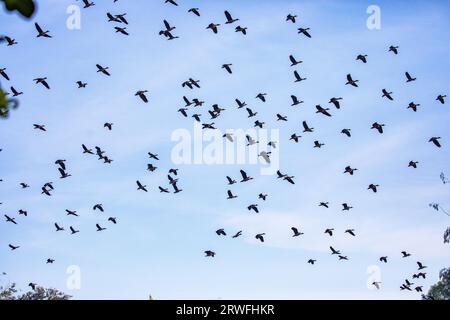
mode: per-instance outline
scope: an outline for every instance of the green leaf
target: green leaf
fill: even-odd
[[[29,18],[32,16],[35,11],[35,4],[33,0],[0,0],[4,2],[7,10],[12,11],[17,11],[23,16]]]

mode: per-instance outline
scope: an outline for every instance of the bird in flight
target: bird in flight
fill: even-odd
[[[301,33],[307,37],[307,38],[311,38],[311,36],[309,32],[310,28],[298,28],[298,32],[299,34]]]
[[[148,192],[145,185],[142,185],[140,181],[138,180],[137,179],[136,183],[138,187],[137,191],[138,190],[141,190],[145,192]]]
[[[244,170],[240,170],[240,171],[242,178],[241,182],[246,182],[252,180],[253,178],[247,175],[247,174]]]
[[[293,237],[297,237],[304,234],[304,233],[297,231],[299,230],[295,227],[291,227],[291,229],[293,232]]]
[[[363,63],[367,63],[367,55],[365,55],[359,54],[356,59],[357,60],[359,60],[363,62]]]
[[[47,78],[45,77],[41,77],[43,78],[36,78],[32,80],[36,82],[36,84],[42,84],[45,88],[49,90],[50,88],[49,84],[48,86]]]
[[[442,147],[439,141],[442,138],[440,137],[433,137],[429,139],[429,142],[432,142],[436,147],[440,148]]]
[[[53,37],[49,35],[49,31],[47,30],[48,31],[43,31],[43,30],[38,23],[35,23],[35,27],[38,33],[37,37],[42,37],[51,38]]]
[[[187,11],[196,15],[196,16],[200,17],[200,15],[199,8],[192,8]]]
[[[227,20],[225,23],[226,24],[231,24],[237,21],[239,21],[239,19],[234,19],[228,11],[224,11],[225,16]]]
[[[406,83],[407,81],[407,83],[411,82],[416,81],[416,78],[411,76],[409,72],[405,72],[405,75],[407,79]]]
[[[6,219],[6,221],[17,225],[17,221],[16,223],[15,218],[12,218],[7,215],[4,215],[4,216]]]
[[[231,68],[232,64],[223,64],[222,67],[224,69],[230,74],[232,74],[232,72]]]
[[[261,233],[259,234],[258,234],[254,237],[257,239],[261,241],[262,242],[264,242],[264,237],[265,233]]]
[[[110,68],[108,67],[104,67],[99,64],[96,64],[97,70],[98,68],[97,72],[100,72],[107,76],[110,76],[110,74],[107,70]]]
[[[288,14],[286,18],[286,21],[291,21],[292,23],[296,23],[296,19],[297,15]]]
[[[346,85],[351,85],[355,87],[359,87],[358,86],[357,82],[359,82],[359,80],[353,80],[352,76],[350,75],[352,74],[347,74],[347,80]]]
[[[10,80],[8,75],[7,75],[5,71],[6,71],[6,68],[0,68],[0,75],[5,78],[5,79],[9,81]]]
[[[205,252],[204,250],[205,256],[206,257],[215,257],[216,253],[210,250],[206,250]]]

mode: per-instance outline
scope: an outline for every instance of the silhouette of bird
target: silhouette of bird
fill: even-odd
[[[114,28],[116,31],[116,33],[120,33],[124,35],[129,36],[129,33],[125,30],[128,28],[124,27],[120,27],[116,26]]]
[[[306,37],[311,38],[311,36],[309,32],[310,28],[298,28],[298,32],[299,34],[301,33],[306,36]]]
[[[228,190],[227,192],[228,196],[227,199],[233,199],[238,197],[234,195],[233,195],[231,191],[232,190]]]
[[[216,230],[216,234],[219,236],[226,236],[226,233],[223,228]]]
[[[383,256],[379,258],[379,261],[382,262],[387,263],[387,258],[389,257],[385,256]]]
[[[247,207],[247,208],[249,211],[252,210],[256,212],[257,213],[259,213],[258,206],[257,204],[252,204]]]
[[[438,95],[436,99],[438,101],[442,104],[446,103],[445,102],[446,95]]]
[[[418,162],[416,161],[410,161],[408,165],[408,167],[417,168],[417,166]]]
[[[297,61],[292,54],[291,56],[290,54],[289,59],[291,63],[291,66],[294,66],[303,62],[304,61]]]
[[[4,216],[6,219],[6,221],[17,225],[17,221],[16,223],[15,218],[12,218],[7,215],[4,215]]]
[[[346,85],[351,85],[355,87],[359,87],[358,86],[357,82],[359,82],[359,80],[353,80],[352,76],[350,75],[352,74],[347,74],[347,80]]]
[[[405,72],[405,77],[406,75],[407,81],[405,82],[409,83],[407,82],[412,82],[416,80],[416,78],[411,76],[409,72]]]
[[[363,63],[367,63],[367,55],[365,55],[359,54],[356,59],[357,60],[359,60],[363,62]]]
[[[417,112],[417,107],[421,105],[419,104],[415,104],[414,102],[410,102],[412,103],[409,103],[408,107],[406,108],[411,109],[415,112]]]
[[[37,37],[39,38],[40,37],[52,38],[53,37],[49,35],[49,31],[47,30],[48,31],[43,31],[43,30],[38,23],[35,23],[35,27],[38,33]]]
[[[11,86],[10,88],[12,93],[13,93],[13,97],[15,97],[19,96],[23,94],[23,92],[21,92],[17,91],[14,87]]]
[[[341,254],[340,251],[335,249],[331,246],[329,247],[331,251],[332,256],[333,255],[336,255],[334,254],[340,255]]]
[[[354,207],[349,206],[347,203],[343,203],[342,205],[343,207],[342,211],[348,211]]]
[[[205,255],[205,257],[214,257],[216,253],[210,250],[206,250],[208,251],[204,251]]]
[[[411,254],[406,252],[407,251],[402,251],[401,253],[403,258],[405,258],[411,256]]]
[[[244,170],[240,170],[240,171],[242,178],[241,182],[246,182],[252,180],[253,178],[247,175],[247,174]]]
[[[350,166],[346,166],[345,169],[344,173],[350,173],[348,174],[353,175],[355,171],[359,170],[356,168],[351,168]]]
[[[391,52],[393,52],[396,56],[398,53],[398,48],[400,47],[396,46],[392,46],[392,45],[390,46],[388,51]]]
[[[43,78],[36,78],[32,80],[36,82],[36,84],[42,84],[46,89],[50,89],[50,85],[49,87],[47,80],[46,82],[47,78],[45,77],[41,77]]]
[[[98,232],[106,230],[107,229],[102,227],[98,224],[96,224],[97,231],[96,229],[97,233]]]
[[[258,195],[258,199],[263,199],[261,200],[266,201],[268,195],[266,194],[261,193]]]
[[[333,236],[333,233],[334,229],[333,228],[329,228],[327,229],[323,232],[329,234],[329,236]]]
[[[379,187],[379,185],[375,184],[370,184],[367,189],[369,190],[369,189],[373,191],[375,194],[377,191],[377,187]]]
[[[228,183],[228,185],[232,185],[238,182],[235,181],[237,180],[235,180],[228,176],[226,176]]]
[[[73,235],[80,232],[81,231],[74,229],[71,225],[70,228],[69,228],[71,232],[72,236]]]
[[[217,24],[211,23],[205,28],[207,29],[211,29],[215,35],[216,34],[218,33],[218,26],[220,26],[220,24]]]
[[[314,143],[314,148],[320,148],[326,144],[323,143],[318,142],[320,141],[315,140]]]
[[[336,109],[340,109],[340,104],[339,100],[341,100],[344,98],[340,97],[334,97],[330,99],[329,103],[333,103],[336,108]]]
[[[148,192],[145,185],[142,185],[140,181],[138,180],[137,179],[136,183],[138,187],[137,191],[138,190],[141,190],[147,192]]]
[[[199,8],[192,8],[187,11],[190,12],[194,14],[199,17],[200,17],[200,15]]]
[[[264,93],[259,93],[256,97],[256,98],[261,100],[262,102],[266,102],[266,98],[264,97],[268,94]]]
[[[351,137],[351,129],[342,129],[341,133],[346,135],[347,137]]]
[[[286,21],[291,21],[293,23],[297,22],[296,21],[296,19],[297,15],[288,14],[286,18]]]
[[[320,202],[319,205],[320,206],[322,207],[329,208],[329,202]]]
[[[239,99],[235,99],[236,104],[237,102],[238,108],[239,109],[245,107],[247,104],[245,102],[241,102]]]
[[[104,212],[104,209],[102,204],[95,204],[93,207],[93,209],[94,211],[98,209],[99,211]]]
[[[67,213],[67,215],[70,215],[78,217],[78,214],[76,214],[76,211],[72,211],[67,209],[65,210]]]
[[[34,124],[33,123],[34,129],[42,130],[40,131],[46,131],[45,126],[46,125]]]
[[[8,75],[7,75],[5,71],[7,69],[5,68],[0,68],[0,75],[4,77],[5,79],[9,81],[10,80]]]
[[[107,76],[110,76],[110,74],[107,70],[110,68],[108,67],[104,67],[99,64],[96,64],[97,70],[98,68],[97,72],[100,72]]]
[[[232,71],[230,67],[233,65],[231,64],[223,64],[222,67],[224,69],[230,74],[232,74]]]
[[[291,95],[292,102],[291,106],[295,106],[300,104],[304,102],[299,100],[298,99],[295,95]]]
[[[71,174],[69,174],[64,170],[62,168],[58,168],[58,170],[60,174],[60,178],[63,179],[71,176]]]
[[[232,238],[237,238],[242,235],[242,231],[243,230],[239,231],[234,235],[233,234]]]
[[[440,145],[439,139],[441,139],[441,137],[433,137],[429,139],[429,142],[432,142],[436,147],[441,148],[441,143]]]
[[[295,227],[291,227],[291,229],[293,232],[293,237],[297,237],[304,234],[304,233],[297,231],[299,230]]]
[[[64,231],[64,228],[59,226],[56,222],[54,225],[56,229],[57,232],[62,231]]]
[[[393,100],[392,95],[391,97],[392,92],[388,92],[386,89],[382,89],[382,93],[383,93],[382,97],[385,97],[392,101]]]
[[[113,223],[113,224],[117,224],[117,218],[113,217],[109,217],[108,220],[109,221]]]
[[[254,237],[257,239],[261,241],[262,242],[264,242],[264,237],[265,233],[261,233],[259,234],[258,234]]]
[[[316,109],[317,109],[316,113],[320,113],[326,116],[331,117],[331,114],[327,111],[329,110],[328,108],[324,108],[319,105],[316,105]]]
[[[351,235],[352,236],[356,236],[354,232],[354,229],[348,229],[344,231],[346,232],[344,233],[347,233]]]
[[[7,44],[7,46],[11,46],[17,44],[18,44],[15,39],[12,39],[12,38],[8,36],[4,36],[3,39],[6,40]]]
[[[313,259],[309,259],[307,262],[309,264],[314,265],[317,260]]]
[[[305,80],[308,78],[302,78],[297,71],[294,71],[295,82],[300,82]]]
[[[239,21],[239,19],[234,19],[228,11],[224,11],[225,16],[227,20],[225,23],[226,24],[231,24],[237,21]]]
[[[46,262],[46,264],[52,264],[56,261],[54,259],[48,258]]]
[[[424,266],[421,262],[417,261],[418,269],[418,270],[422,270],[428,267],[426,266]]]
[[[12,251],[16,250],[20,248],[20,246],[15,246],[11,244],[8,245],[11,250]]]
[[[371,129],[376,129],[381,135],[384,132],[383,127],[385,126],[384,124],[380,124],[376,122],[374,124],[373,122]]]

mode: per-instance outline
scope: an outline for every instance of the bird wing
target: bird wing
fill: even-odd
[[[163,20],[165,26],[167,30],[171,29],[171,27],[169,23],[167,22],[169,21]]]
[[[294,55],[290,55],[289,58],[292,64],[296,64],[297,62],[293,56]]]
[[[232,16],[231,15],[228,11],[225,11],[224,13],[226,17],[226,18],[229,22],[233,20]]]
[[[240,170],[241,176],[242,174],[243,179],[247,179],[248,178],[246,172],[242,170]]]
[[[36,29],[39,33],[43,33],[43,31],[41,27],[40,27],[38,23],[35,23],[35,27]]]

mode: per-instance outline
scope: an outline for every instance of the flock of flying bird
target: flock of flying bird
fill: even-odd
[[[114,27],[115,31],[124,35],[129,36],[126,26],[129,24],[125,14],[111,14],[109,11],[106,15],[109,22],[113,22],[122,25]],[[95,146],[94,151],[83,143],[81,147],[83,154],[96,156],[106,164],[110,164],[114,161],[99,146]],[[184,106],[177,111],[184,117],[188,117],[188,111],[192,108],[202,107],[205,102],[197,98],[190,99],[183,95]],[[182,192],[178,185],[178,169],[172,168],[167,174],[168,182],[174,193]],[[164,19],[163,23],[165,28],[158,33],[169,41],[179,38],[172,33],[177,28]],[[61,179],[71,178],[65,159],[57,159],[55,163]],[[413,284],[412,280],[406,279],[399,289],[404,290],[422,292],[422,286]],[[203,130],[216,130],[214,121],[210,123],[202,122],[200,113],[194,113],[190,116],[196,121],[202,123]],[[200,81],[190,78],[181,84],[183,88],[192,90],[201,88]],[[248,107],[246,102],[235,99],[238,109],[246,108],[248,118],[256,117],[257,113]],[[39,24],[34,23],[38,38],[53,38],[49,30],[44,30]],[[218,104],[214,104],[208,112],[212,119],[217,119],[225,109],[221,108]],[[418,272],[412,275],[412,279],[426,278],[426,273],[422,271],[427,267],[421,262],[417,260]],[[54,190],[53,182],[47,182],[41,188],[41,194],[51,197]],[[325,108],[320,105],[315,105],[316,113],[326,117],[333,117],[330,108]],[[338,260],[347,261],[349,257],[333,246],[329,246],[331,254],[337,256]],[[51,89],[47,77],[38,77],[33,80],[36,84],[41,85],[47,90]],[[291,184],[295,184],[293,176],[283,173],[277,170],[277,178],[286,181]],[[332,97],[328,102],[340,111],[343,97]],[[345,84],[358,88],[359,80],[355,79],[351,74],[347,74]],[[229,12],[225,11],[225,25],[231,25],[240,20],[235,18]],[[147,90],[140,89],[134,94],[144,102],[148,104]],[[380,134],[384,133],[385,124],[376,122],[369,127]],[[111,74],[108,67],[96,64],[97,72],[109,77]],[[254,179],[246,172],[240,169],[241,183],[249,182]],[[308,38],[312,37],[310,28],[300,26],[298,33]],[[205,28],[211,30],[215,34],[219,33],[221,23],[211,23]],[[382,98],[394,100],[394,93],[384,88],[381,93]],[[432,136],[427,140],[439,148],[442,147],[439,136]],[[343,173],[353,176],[358,169],[348,165],[343,169]],[[307,122],[302,121],[303,133],[314,133],[314,128],[309,126]],[[7,46],[18,45],[17,41],[9,36],[3,36]],[[305,234],[296,227],[291,226],[292,237],[299,237]],[[148,192],[148,187],[137,179],[136,183],[138,191]],[[369,57],[364,54],[358,54],[356,60],[364,64],[368,63]],[[224,63],[221,67],[229,74],[233,74],[232,63]],[[263,151],[258,155],[270,164],[270,151]],[[289,60],[292,68],[303,62],[290,55]],[[297,23],[297,15],[288,14],[285,20],[289,23]],[[307,81],[295,69],[294,74],[294,82]],[[254,203],[247,206],[248,210],[258,214],[259,210],[258,204]],[[4,214],[6,222],[17,225],[16,217]],[[418,80],[406,71],[405,76],[406,84]],[[304,103],[295,96],[291,94],[292,106],[296,106]],[[60,223],[54,222],[55,232],[65,232],[65,228]],[[5,68],[0,68],[0,76],[9,81],[11,80]],[[220,237],[228,236],[225,228],[220,228],[214,232]],[[258,93],[255,98],[264,103],[267,98],[267,93]],[[298,143],[301,137],[298,133],[293,133],[288,140]],[[264,243],[266,234],[262,231],[253,237]],[[399,54],[399,46],[389,46],[388,51],[395,55]],[[247,28],[237,25],[234,31],[247,35]],[[24,93],[10,86],[12,97],[20,96]],[[412,101],[407,108],[417,112],[420,105]],[[93,211],[105,212],[103,205],[99,203],[92,207]],[[340,132],[349,138],[352,138],[351,128],[345,128]],[[446,95],[440,93],[436,99],[440,104],[445,104]],[[188,12],[199,17],[201,13],[199,8],[190,8]],[[367,189],[377,193],[379,185],[372,182]],[[238,198],[230,188],[227,192],[227,200]],[[34,129],[46,132],[46,127],[42,124],[33,124]],[[75,83],[79,89],[85,89],[88,84],[80,80]],[[334,228],[327,228],[323,233],[331,237],[335,234]],[[248,147],[258,143],[251,136],[247,135]],[[84,8],[91,8],[95,3],[88,0],[83,0]],[[230,176],[225,177],[230,187],[238,182]],[[276,121],[288,121],[286,116],[276,113]],[[66,209],[67,216],[78,217],[77,211]],[[69,231],[73,236],[81,231],[73,226],[69,226]],[[159,155],[149,152],[148,156],[153,161],[159,161]],[[159,168],[150,162],[147,166],[148,171],[153,172]],[[342,211],[350,211],[353,207],[346,203],[342,203]],[[158,186],[159,192],[164,193],[171,193],[168,187]],[[266,123],[256,120],[253,127],[263,128]],[[348,228],[345,233],[352,237],[356,237],[356,231]],[[222,137],[233,143],[233,136],[229,133],[225,133]],[[97,232],[105,231],[107,228],[97,223],[95,227]],[[217,254],[212,250],[204,251],[206,257],[213,257]],[[417,168],[418,162],[411,159],[407,167]],[[106,220],[114,225],[118,223],[117,217],[110,217]],[[268,194],[260,193],[258,199],[266,202]],[[108,130],[113,130],[113,123],[105,122],[104,127]],[[238,238],[243,234],[243,230],[233,233],[232,238]],[[268,147],[275,148],[279,142],[270,140]],[[178,6],[177,2],[173,0],[164,0],[166,4]],[[314,148],[320,148],[325,145],[317,140],[314,143]],[[412,255],[405,251],[401,251],[401,258],[407,258]],[[383,256],[378,259],[383,263],[388,263],[388,256]],[[320,207],[329,208],[329,202],[319,202]],[[19,249],[19,245],[8,244],[12,251]],[[313,265],[318,261],[311,257],[306,263]],[[19,186],[24,189],[31,187],[23,181]],[[22,209],[17,213],[26,217],[28,212]],[[56,260],[52,258],[47,258],[45,263],[52,264]],[[373,286],[380,290],[380,282],[372,282]],[[34,288],[36,284],[30,282],[30,287]]]

